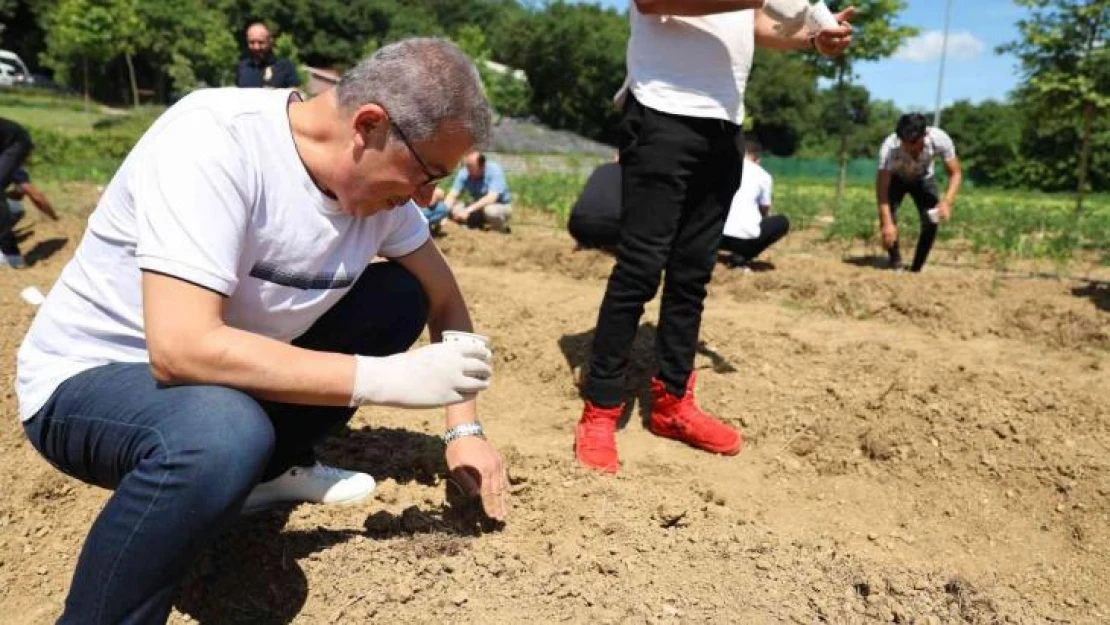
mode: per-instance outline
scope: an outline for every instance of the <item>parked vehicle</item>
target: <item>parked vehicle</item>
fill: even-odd
[[[19,55],[11,51],[5,50],[0,50],[0,86],[26,86],[34,84],[35,80],[27,66],[19,56]]]

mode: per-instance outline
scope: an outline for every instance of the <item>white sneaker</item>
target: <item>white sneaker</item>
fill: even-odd
[[[365,499],[374,491],[376,484],[373,478],[368,474],[340,469],[318,463],[309,467],[293,467],[278,477],[260,484],[254,488],[243,505],[242,512],[247,513],[257,512],[282,503],[304,502],[326,504],[350,504],[359,502]]]
[[[12,255],[3,255],[3,265],[15,269],[21,269],[26,267],[27,265],[24,258],[18,254],[14,254]]]

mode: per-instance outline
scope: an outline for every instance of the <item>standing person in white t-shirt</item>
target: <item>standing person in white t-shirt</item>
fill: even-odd
[[[488,515],[504,519],[508,481],[500,454],[483,438],[474,397],[489,384],[491,354],[485,346],[440,341],[443,330],[471,331],[471,320],[455,279],[434,243],[419,209],[467,151],[489,139],[490,115],[477,72],[461,50],[443,39],[413,39],[386,46],[345,74],[336,88],[306,102],[291,90],[212,89],[194,92],[169,109],[142,137],[111,181],[89,223],[81,244],[48,295],[19,350],[17,389],[24,429],[35,448],[60,470],[80,480],[115,490],[93,525],[80,555],[60,623],[155,623],[167,620],[175,593],[193,558],[242,512],[284,502],[349,503],[365,499],[375,487],[371,476],[316,463],[311,447],[365,404],[411,407],[446,406],[446,464],[465,489],[481,496]],[[427,322],[432,344],[408,352]]]
[[[585,405],[576,430],[575,455],[585,467],[615,473],[620,469],[614,433],[624,409],[626,364],[645,304],[654,296],[665,273],[656,347],[659,372],[652,382],[653,403],[649,425],[651,432],[715,453],[737,454],[743,444],[738,431],[700,410],[695,403],[693,365],[706,289],[714,266],[728,208],[740,184],[743,99],[755,45],[782,50],[814,48],[825,54],[839,54],[850,44],[852,8],[836,16],[837,25],[811,34],[805,27],[812,14],[808,0],[635,0],[630,10],[631,32],[627,54],[628,76],[617,101],[623,100],[623,117],[619,130],[623,214],[618,256],[601,305],[583,391]]]
[[[788,218],[784,215],[771,215],[773,178],[761,165],[761,146],[755,140],[746,140],[741,186],[733,198],[725,224],[720,248],[733,252],[727,261],[729,268],[745,268],[764,251],[777,242],[788,233],[790,226]]]
[[[897,225],[897,210],[907,193],[912,197],[918,211],[921,226],[911,270],[918,273],[923,268],[935,239],[939,223],[948,220],[962,180],[962,170],[953,141],[948,134],[939,128],[927,126],[926,119],[921,113],[903,115],[897,123],[896,132],[887,137],[881,146],[876,182],[876,191],[882,240],[888,251],[891,269],[902,270],[902,264]],[[944,197],[940,198],[934,172],[934,162],[938,157],[943,161],[948,177],[948,184]]]

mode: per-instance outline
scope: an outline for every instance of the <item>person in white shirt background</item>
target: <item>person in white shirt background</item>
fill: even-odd
[[[755,46],[783,50],[815,48],[824,55],[839,55],[851,43],[851,7],[835,16],[820,12],[806,0],[634,0],[629,11],[631,30],[627,55],[628,76],[616,99],[624,110],[618,133],[622,183],[622,219],[617,258],[601,304],[582,391],[584,406],[574,434],[577,461],[588,468],[616,474],[620,469],[615,434],[625,408],[627,362],[645,305],[663,284],[656,344],[659,373],[651,382],[652,405],[647,425],[651,432],[710,452],[730,455],[739,453],[742,443],[740,432],[701,410],[694,400],[695,375],[693,368],[706,289],[716,260],[728,208],[741,183],[743,100]]]
[[[921,227],[910,272],[920,272],[925,264],[936,236],[939,223],[948,221],[962,181],[962,170],[952,138],[940,128],[928,126],[925,117],[918,112],[901,116],[897,123],[896,131],[887,137],[881,146],[876,181],[876,193],[882,242],[888,251],[890,267],[898,271],[903,268],[897,226],[897,210],[908,193],[913,199],[919,214]],[[943,199],[939,194],[934,172],[934,162],[938,157],[943,163],[949,179]]]
[[[728,267],[745,269],[763,252],[787,234],[791,225],[786,215],[771,215],[773,187],[773,177],[761,165],[761,146],[755,140],[746,140],[741,186],[733,199],[725,225],[720,248],[732,253],[726,261]]]
[[[336,88],[305,102],[292,90],[210,89],[192,93],[167,110],[139,141],[112,179],[90,219],[81,243],[40,308],[19,350],[16,387],[23,427],[31,443],[54,467],[82,481],[114,490],[83,543],[60,623],[155,623],[167,620],[176,591],[194,557],[243,512],[284,502],[351,503],[367,498],[376,484],[368,474],[326,467],[316,461],[312,446],[367,404],[406,407],[446,406],[445,460],[454,477],[496,520],[506,517],[508,479],[501,456],[482,434],[474,396],[489,385],[491,353],[483,343],[441,342],[445,330],[472,331],[464,299],[417,206],[429,202],[437,181],[452,173],[465,153],[488,140],[491,114],[477,72],[465,54],[444,39],[409,39],[385,47],[344,74]],[[432,343],[409,352],[427,322]]]

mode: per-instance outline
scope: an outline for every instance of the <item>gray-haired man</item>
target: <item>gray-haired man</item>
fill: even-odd
[[[292,91],[207,90],[188,95],[159,119],[132,150],[91,216],[85,238],[46,299],[19,352],[17,388],[24,427],[33,445],[59,469],[86,482],[115,490],[86,539],[60,623],[163,622],[189,562],[244,510],[286,501],[348,503],[364,499],[375,486],[369,475],[325,467],[314,460],[312,445],[366,404],[412,407],[447,406],[446,465],[494,518],[506,515],[507,478],[500,454],[481,436],[474,395],[488,386],[490,353],[485,347],[440,342],[442,330],[471,330],[471,321],[455,279],[430,237],[419,208],[465,153],[489,134],[489,111],[475,68],[455,46],[442,40],[414,39],[387,46],[343,76],[338,88],[305,103]],[[407,352],[427,322],[433,344]],[[377,255],[392,261],[367,265]]]

